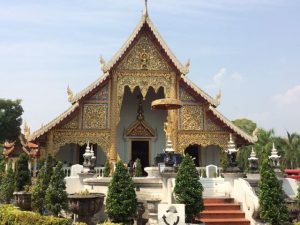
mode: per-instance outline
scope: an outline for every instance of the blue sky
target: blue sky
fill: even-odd
[[[249,118],[256,122],[259,127],[274,128],[277,134],[285,135],[286,131],[300,132],[300,16],[300,1],[290,0],[149,0],[149,15],[169,46],[181,62],[191,59],[189,78],[214,97],[220,88],[222,92],[221,104],[218,108],[228,119]],[[67,102],[66,89],[69,84],[74,93],[80,91],[100,76],[99,56],[102,55],[108,61],[128,37],[140,19],[144,4],[144,0],[42,0],[14,0],[8,1],[0,0],[0,75],[1,81],[0,98],[23,98],[24,118],[34,130],[50,121],[71,105]]]

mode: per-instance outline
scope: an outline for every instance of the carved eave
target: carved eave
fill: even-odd
[[[235,125],[228,119],[225,117],[213,107],[211,106],[209,106],[209,111],[222,122],[231,130],[239,136],[248,144],[254,143],[257,141],[257,137],[256,136],[252,136],[248,134],[241,129]]]
[[[72,100],[72,104],[76,103],[77,102],[83,98],[97,88],[97,87],[101,85],[109,79],[109,73],[104,73],[102,76],[92,83],[87,87],[75,95]]]
[[[217,107],[219,104],[216,99],[215,99],[208,94],[200,88],[189,79],[185,76],[182,75],[181,78],[181,82],[187,86],[187,87],[191,89],[198,95],[204,99],[210,104],[215,107]]]
[[[36,131],[31,135],[30,136],[28,140],[32,142],[37,140],[40,137],[45,134],[56,126],[58,125],[69,116],[79,107],[79,103],[77,101],[76,103],[72,105],[72,106],[59,116],[47,124],[43,126],[38,130]]]
[[[150,125],[146,123],[148,122],[142,121],[137,120],[125,130],[125,132],[124,136],[127,137],[150,137],[152,138],[156,136],[155,132],[150,126]]]
[[[172,63],[179,72],[180,74],[184,74],[184,75],[188,73],[188,67],[182,65],[173,53],[169,48],[157,30],[147,14],[143,15],[140,21],[137,26],[127,40],[120,49],[113,57],[108,63],[103,66],[103,72],[108,73],[121,59],[126,53],[134,41],[141,32],[143,27],[147,25],[159,44]]]

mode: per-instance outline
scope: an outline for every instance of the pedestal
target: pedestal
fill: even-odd
[[[160,200],[156,199],[152,199],[154,200],[147,200],[148,215],[149,219],[148,221],[148,225],[157,225],[158,223],[158,205],[160,202]]]
[[[166,173],[162,172],[161,175],[163,183],[163,188],[162,193],[163,191],[163,197],[162,201],[165,203],[172,204],[172,182],[171,180],[176,178],[176,173]]]

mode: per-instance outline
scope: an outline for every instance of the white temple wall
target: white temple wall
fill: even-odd
[[[146,122],[156,131],[157,137],[151,141],[149,146],[151,155],[149,155],[150,161],[150,165],[154,163],[154,158],[158,153],[162,153],[165,146],[165,142],[164,123],[166,116],[166,112],[159,110],[151,110],[151,102],[156,99],[163,98],[164,96],[162,87],[156,95],[151,87],[147,92],[146,98],[143,102],[144,117]],[[125,88],[125,92],[121,109],[119,126],[118,127],[118,153],[121,159],[125,162],[129,161],[131,157],[130,143],[127,143],[124,137],[124,132],[132,123],[136,121],[138,105],[138,101],[137,97],[140,92],[138,88],[135,89],[134,93],[130,93],[129,88]]]
[[[78,159],[79,152],[79,148],[77,144],[68,144],[66,145],[61,147],[59,151],[56,156],[57,159],[62,162],[67,162],[67,164],[73,164],[71,165],[78,163],[79,157]]]
[[[200,165],[202,166],[213,165],[220,166],[220,148],[217,146],[212,145],[210,146],[206,146],[208,147],[201,148],[200,153],[200,161],[201,161]]]

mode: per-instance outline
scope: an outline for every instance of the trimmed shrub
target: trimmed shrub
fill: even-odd
[[[46,205],[46,209],[47,209],[53,213],[53,215],[58,216],[58,215],[62,209],[67,211],[68,207],[68,200],[66,191],[66,187],[64,179],[65,175],[62,169],[62,163],[58,162],[54,169],[54,170],[49,186],[46,191],[45,199]]]
[[[30,186],[31,184],[31,177],[30,172],[28,168],[28,156],[24,153],[22,153],[19,157],[16,163],[15,178],[15,191],[23,191],[25,190],[25,186]]]
[[[0,187],[0,199],[6,203],[10,203],[11,199],[13,198],[13,194],[15,187],[15,182],[14,173],[11,164],[9,164],[9,167],[2,180]]]
[[[137,201],[136,194],[134,188],[134,184],[132,179],[129,175],[122,161],[117,162],[115,172],[113,173],[111,182],[109,186],[106,201],[106,211],[110,219],[114,222],[125,222],[132,218],[135,213],[137,209]]]
[[[203,199],[202,196],[203,191],[203,187],[199,180],[199,176],[195,165],[192,157],[186,154],[183,159],[180,165],[176,178],[174,192],[176,197],[176,202],[181,204],[185,204],[185,211],[186,217],[185,219],[186,223],[191,223],[194,219],[197,214],[204,209]]]
[[[143,176],[143,172],[141,162],[139,158],[138,157],[135,161],[135,162],[134,166],[135,164],[134,175],[136,177],[141,177]]]
[[[281,184],[277,178],[273,169],[267,160],[264,160],[261,167],[260,172],[261,179],[259,183],[259,193],[258,198],[259,196],[260,212],[260,216],[264,221],[269,223],[272,225],[277,225],[292,224],[288,222],[289,218],[287,207],[285,203],[283,190]]]
[[[109,177],[110,175],[111,166],[109,160],[106,160],[105,164],[104,173],[104,177]]]
[[[49,185],[53,171],[54,161],[52,157],[53,156],[48,156],[46,161],[41,168],[37,177],[36,184],[33,188],[32,193],[32,205],[33,209],[41,214],[43,214],[43,213],[45,209],[45,199],[46,191]]]
[[[41,216],[38,214],[33,212],[27,211],[21,211],[17,209],[11,205],[1,205],[0,208],[0,224],[7,225],[20,225],[24,224],[37,225],[71,225],[72,221],[62,218],[56,218],[52,216]]]
[[[124,225],[121,223],[114,223],[110,221],[106,221],[103,223],[97,225]]]

